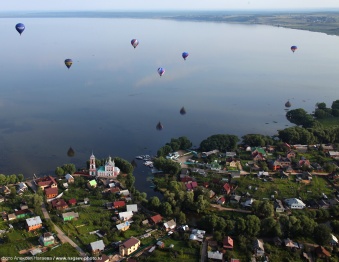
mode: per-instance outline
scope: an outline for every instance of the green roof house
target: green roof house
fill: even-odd
[[[41,245],[46,246],[53,245],[55,242],[55,240],[53,236],[50,232],[48,232],[44,233],[44,234],[40,236],[39,241]]]
[[[89,188],[96,188],[97,187],[97,183],[95,179],[92,180],[87,183],[87,184]]]
[[[73,218],[78,218],[79,216],[79,214],[73,211],[65,213],[62,214],[63,221],[69,221],[75,219]]]

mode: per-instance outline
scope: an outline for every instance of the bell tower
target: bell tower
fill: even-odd
[[[96,176],[96,170],[95,157],[92,151],[92,155],[90,157],[89,172],[90,175],[92,176]]]

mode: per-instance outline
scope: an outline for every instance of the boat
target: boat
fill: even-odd
[[[134,158],[138,159],[143,160],[143,157],[141,156],[137,156]]]

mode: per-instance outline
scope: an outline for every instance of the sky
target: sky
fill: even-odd
[[[78,11],[126,11],[169,10],[279,10],[294,9],[298,10],[303,9],[324,9],[339,8],[339,0],[56,0],[8,0],[10,1],[2,0],[0,2],[0,11]]]

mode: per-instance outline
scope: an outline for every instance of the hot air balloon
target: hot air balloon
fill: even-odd
[[[285,103],[285,107],[289,107],[287,108],[291,107],[291,105],[290,101],[288,101]]]
[[[73,149],[71,148],[73,147],[70,147],[67,152],[67,154],[69,157],[73,157],[75,153]]]
[[[132,39],[131,41],[131,45],[135,48],[138,46],[139,42],[137,39]]]
[[[69,69],[71,66],[73,62],[72,59],[66,59],[65,62],[66,67]]]
[[[183,106],[180,110],[180,114],[182,115],[186,114],[186,111],[184,107]]]
[[[291,50],[293,53],[297,50],[297,46],[291,46]]]
[[[25,29],[25,25],[21,23],[17,23],[19,24],[16,24],[15,28],[17,28],[15,29],[19,32],[20,36]]]
[[[189,53],[188,52],[184,52],[183,51],[182,56],[185,61],[186,59],[189,55]]]
[[[160,131],[161,130],[163,129],[163,125],[160,123],[162,122],[158,122],[157,126],[156,124],[156,129]]]
[[[161,76],[160,77],[165,73],[165,69],[161,67],[159,67],[157,71],[159,72],[157,73]]]

